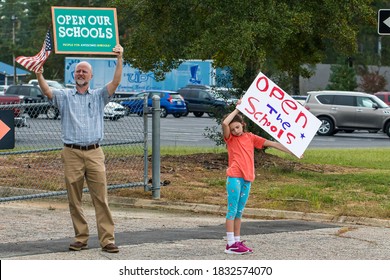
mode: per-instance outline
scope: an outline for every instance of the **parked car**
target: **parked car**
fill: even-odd
[[[4,95],[4,94],[6,90],[9,86],[7,85],[0,85],[0,95]]]
[[[213,93],[210,87],[202,85],[189,85],[178,90],[178,93],[183,97],[187,107],[187,112],[184,114],[187,115],[191,112],[197,117],[202,117],[206,113],[211,117],[215,115],[215,113],[224,112],[228,105],[227,101],[221,98],[217,97],[215,93]]]
[[[374,95],[359,92],[337,91],[312,91],[308,93],[308,97],[304,105],[306,109],[310,111],[314,115],[323,122],[317,133],[319,136],[327,136],[332,135],[342,130],[348,132],[352,132],[356,130],[367,130],[370,132],[376,132],[382,129],[390,138],[390,108],[384,102]]]
[[[28,126],[27,124],[26,117],[22,115],[23,111],[20,105],[21,101],[21,99],[17,96],[0,96],[0,110],[12,110],[14,114],[14,121],[15,127],[23,127]]]
[[[32,118],[37,118],[41,114],[46,114],[49,119],[57,119],[59,115],[58,109],[48,103],[48,100],[46,96],[44,96],[40,88],[31,84],[25,84],[21,85],[13,85],[9,86],[4,95],[16,96],[20,96],[21,102],[26,104],[24,108],[24,113],[26,113]],[[35,106],[34,103],[39,103]]]
[[[239,90],[234,88],[216,87],[214,87],[210,89],[211,94],[217,99],[225,102],[229,105],[234,105],[237,103],[238,99],[235,95],[237,95],[237,92],[239,92]],[[240,92],[241,94],[242,96],[243,92]]]
[[[303,105],[305,102],[307,98],[307,96],[305,95],[292,95],[291,97],[295,100],[299,102],[299,103]]]
[[[383,101],[388,105],[390,105],[390,92],[378,92],[374,94],[376,96]]]
[[[57,89],[64,89],[66,88],[65,85],[62,84],[57,81],[51,80],[46,80],[47,83],[49,87],[51,87]],[[33,79],[29,81],[28,84],[32,84],[33,85],[38,86],[38,81],[37,79]]]
[[[129,114],[137,114],[142,117],[143,113],[143,108],[144,96],[147,95],[148,102],[147,100],[149,110],[152,106],[152,96],[156,95],[160,96],[160,106],[161,110],[160,113],[160,117],[165,118],[168,114],[172,114],[176,118],[180,117],[187,112],[186,105],[182,96],[178,92],[166,90],[147,90],[136,94],[133,98],[129,98],[129,100],[122,101],[121,104],[127,108]]]
[[[104,118],[116,121],[125,116],[126,110],[126,108],[116,102],[109,102],[104,108]]]

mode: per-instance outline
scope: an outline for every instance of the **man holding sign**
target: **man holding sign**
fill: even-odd
[[[99,241],[103,251],[114,253],[120,251],[115,244],[114,231],[114,224],[108,204],[107,196],[105,167],[103,150],[99,145],[103,138],[104,118],[104,108],[120,83],[122,74],[123,63],[122,59],[123,49],[121,45],[116,45],[113,51],[117,56],[117,64],[112,81],[102,88],[93,89],[89,87],[93,74],[91,65],[85,61],[78,64],[75,69],[76,88],[72,89],[53,89],[49,87],[42,74],[43,67],[36,74],[39,85],[52,104],[58,108],[61,116],[62,138],[64,145],[62,156],[65,168],[65,179],[68,196],[70,212],[75,232],[75,241],[69,246],[69,250],[78,251],[87,248],[89,233],[88,225],[82,209],[82,196],[85,178],[95,209]]]

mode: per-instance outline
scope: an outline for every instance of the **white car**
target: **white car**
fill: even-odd
[[[125,116],[126,110],[127,109],[123,106],[115,102],[110,102],[105,106],[104,111],[104,118],[116,121]]]
[[[236,104],[238,100],[239,99],[232,94],[239,90],[232,88],[230,88],[216,87],[211,90],[211,92],[216,99],[227,102],[228,105]]]
[[[57,81],[51,80],[46,80],[47,84],[48,82],[49,87],[51,87],[57,89],[65,89],[66,87],[62,84]],[[32,84],[38,86],[38,82],[37,79],[33,79],[29,81],[28,84]]]
[[[8,87],[8,85],[0,85],[0,95],[4,95],[6,90]]]

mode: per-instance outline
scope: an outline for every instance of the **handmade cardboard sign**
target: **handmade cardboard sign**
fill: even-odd
[[[318,119],[279,87],[275,83],[260,72],[243,97],[241,104],[237,106],[240,111],[293,153],[296,157],[301,157],[313,138],[322,122]]]
[[[103,8],[81,7],[58,7],[52,6],[52,16],[55,52],[56,53],[63,54],[67,54],[71,53],[76,54],[115,54],[112,50],[119,42],[117,20],[116,8]]]

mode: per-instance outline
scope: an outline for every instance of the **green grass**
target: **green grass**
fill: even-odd
[[[256,180],[252,183],[251,194],[247,207],[277,209],[296,211],[324,213],[339,215],[360,216],[382,218],[390,218],[390,148],[364,148],[359,149],[307,149],[302,160],[274,149],[268,149],[266,153],[295,162],[304,164],[298,166],[277,164],[271,167],[256,169]],[[196,153],[226,153],[226,148],[166,147],[161,147],[161,154],[178,155],[186,155]],[[199,178],[199,182],[204,182],[217,193],[225,193],[225,178],[223,172],[216,174],[212,174],[207,178]],[[223,196],[220,200],[215,199],[211,201],[201,201],[202,203],[221,204],[225,203]],[[197,191],[196,186],[192,190]]]
[[[274,149],[267,149],[266,153],[278,156],[268,158],[272,163],[256,169],[256,180],[252,183],[251,194],[246,207],[322,213],[363,217],[390,218],[390,148],[361,148],[359,149],[309,149],[304,153],[304,158],[300,159]],[[168,172],[162,172],[161,179],[169,179],[172,183],[161,190],[162,199],[177,201],[222,205],[226,205],[225,184],[226,179],[225,168],[225,163],[218,160],[209,164],[217,164],[217,168],[208,169],[203,167],[202,162],[178,162],[166,163]],[[226,154],[226,149],[222,147],[211,148],[205,147],[177,147],[161,147],[161,155],[172,155],[176,156],[206,153],[217,154]],[[150,193],[137,188],[123,191],[125,196],[145,198],[150,198]],[[113,158],[124,156],[123,152],[113,147],[107,147],[106,154]],[[23,182],[22,186],[30,184],[28,180],[14,173],[15,180]],[[11,176],[15,171],[11,168],[3,177]],[[130,155],[143,153],[138,149],[134,151],[129,150]],[[43,153],[48,157],[53,156],[53,152]],[[15,156],[9,156],[9,161],[14,161]],[[213,156],[210,158],[225,158],[225,156]],[[49,172],[50,180],[53,175]]]
[[[307,149],[304,154],[304,158],[300,160],[305,163],[320,164],[326,164],[344,166],[364,168],[389,169],[390,159],[390,148],[361,148],[357,149]],[[292,158],[292,157],[276,150],[277,151],[273,150],[269,153],[275,154],[281,157],[287,158]]]
[[[261,198],[264,207],[279,209],[328,213],[339,215],[345,215],[384,218],[390,218],[390,148],[378,148],[370,149],[310,149],[305,152],[303,159],[298,159],[277,150],[269,150],[268,153],[290,160],[303,163],[308,166],[312,165],[317,168],[312,168],[296,170],[286,170],[277,166],[261,172],[269,175],[268,184],[264,184],[260,178],[252,184],[262,190],[255,190],[252,194]]]

